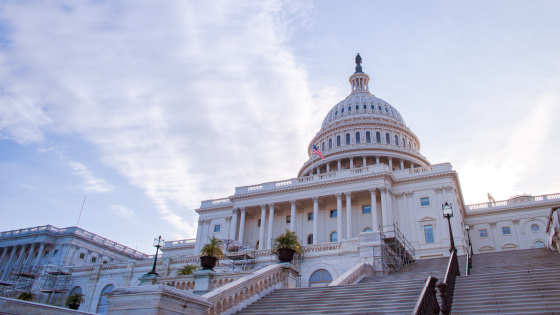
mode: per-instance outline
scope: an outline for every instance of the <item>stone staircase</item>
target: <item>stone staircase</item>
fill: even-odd
[[[470,276],[464,276],[466,265],[466,256],[458,257],[460,269],[463,276],[457,278],[452,314],[560,314],[560,255],[547,249],[533,249],[529,250],[481,254],[473,256],[473,268]],[[340,314],[344,315],[371,314],[411,314],[428,276],[433,275],[443,282],[449,259],[445,257],[417,261],[403,269],[401,273],[387,276],[365,277],[358,284],[341,286],[288,289],[279,289],[240,311],[236,314]]]
[[[473,268],[470,276],[462,276],[457,278],[454,299],[452,307],[452,314],[560,314],[560,255],[547,249],[533,249],[527,250],[473,255]]]

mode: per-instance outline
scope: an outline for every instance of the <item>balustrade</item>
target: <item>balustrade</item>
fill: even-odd
[[[374,271],[372,266],[366,263],[359,263],[350,269],[327,286],[335,286],[355,284],[359,282],[362,278],[366,277],[370,277],[374,275]]]
[[[433,276],[429,276],[426,281],[423,289],[412,313],[412,315],[426,315],[439,314],[440,310],[440,307],[437,300],[436,292],[436,284],[438,279]]]
[[[557,199],[560,199],[560,193],[553,194],[544,195],[536,196],[515,196],[507,200],[502,200],[498,201],[481,203],[477,204],[467,205],[467,210],[475,210],[492,208],[497,207],[502,207],[506,206],[526,203],[539,202],[546,202]]]

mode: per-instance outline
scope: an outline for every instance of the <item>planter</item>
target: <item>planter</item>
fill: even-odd
[[[80,304],[70,304],[69,303],[68,308],[74,310],[78,310],[80,306]]]
[[[218,259],[216,257],[210,256],[201,256],[200,259],[200,263],[203,271],[204,270],[213,270],[213,269],[216,265]]]
[[[280,262],[291,262],[293,259],[295,254],[295,250],[294,249],[286,248],[281,248],[277,250],[277,255]]]

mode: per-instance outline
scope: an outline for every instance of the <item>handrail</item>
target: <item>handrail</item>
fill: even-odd
[[[446,273],[444,285],[440,287],[438,283],[438,289],[443,290],[445,294],[441,294],[442,299],[441,304],[442,302],[441,308],[442,314],[448,314],[451,312],[454,294],[455,285],[456,277],[461,275],[460,272],[460,268],[458,263],[457,252],[453,251],[451,255]]]
[[[359,263],[350,269],[327,286],[337,286],[344,285],[355,284],[365,277],[369,277],[373,276],[374,272],[373,267],[366,263]]]
[[[419,297],[412,313],[412,315],[426,315],[439,314],[440,310],[436,295],[436,289],[435,289],[438,279],[433,276],[429,276],[426,280],[423,290]]]

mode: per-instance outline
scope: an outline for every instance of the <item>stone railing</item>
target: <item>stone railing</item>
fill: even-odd
[[[330,284],[328,286],[335,286],[355,284],[357,283],[365,277],[370,277],[374,275],[374,270],[372,266],[366,263],[359,263],[350,269]]]
[[[551,194],[536,196],[515,196],[507,200],[505,200],[468,205],[466,206],[467,210],[482,210],[510,206],[526,204],[537,203],[545,203],[553,201],[557,201],[560,202],[560,193]]]
[[[195,275],[174,275],[176,276],[162,277],[155,281],[158,284],[164,284],[178,289],[185,290],[194,290],[195,286]],[[235,273],[215,273],[212,280],[210,289],[214,290],[234,281],[246,275],[250,274],[250,272],[237,272]]]
[[[201,296],[203,298],[212,305],[208,310],[207,315],[227,315],[234,314],[239,310],[263,297],[278,288],[292,288],[296,287],[297,277],[299,270],[289,263],[269,265],[242,278],[236,280]]]
[[[433,167],[431,166],[427,166],[425,167],[421,167],[417,168],[409,169],[409,174],[413,174],[429,172],[433,171]]]
[[[340,242],[335,242],[331,243],[318,244],[310,245],[304,245],[303,248],[304,252],[308,253],[311,252],[316,252],[332,250],[338,250],[343,248],[342,243]]]

